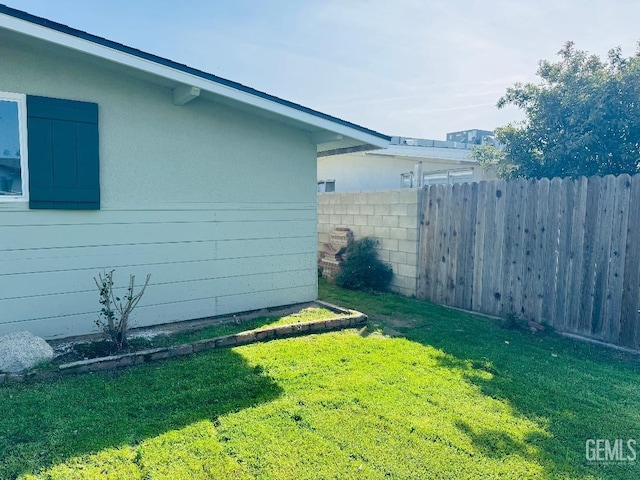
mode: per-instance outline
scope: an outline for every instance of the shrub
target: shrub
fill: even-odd
[[[135,281],[135,276],[131,274],[128,288],[123,298],[118,297],[114,294],[113,287],[113,279],[114,269],[93,278],[99,290],[101,308],[98,319],[96,321],[97,326],[101,328],[119,350],[128,345],[127,333],[130,325],[129,320],[132,311],[136,307],[144,293],[150,279],[150,274],[146,276],[146,280],[140,291],[134,295]]]
[[[388,289],[393,273],[391,267],[378,259],[376,249],[378,245],[378,241],[370,237],[366,237],[361,239],[350,242],[346,250],[346,260],[343,262],[340,273],[335,277],[335,283],[340,287],[353,290],[374,291],[384,291]]]

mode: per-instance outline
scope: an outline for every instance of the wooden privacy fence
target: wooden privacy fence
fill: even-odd
[[[572,179],[504,180],[466,184],[427,186],[423,190],[418,275],[418,297],[438,303],[500,316],[514,314],[520,318],[549,324],[556,329],[627,347],[638,348],[640,343],[640,174]]]

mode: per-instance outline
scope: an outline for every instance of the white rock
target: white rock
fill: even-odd
[[[52,360],[54,353],[52,347],[43,339],[34,335],[27,331],[19,331],[4,336],[0,336],[0,372],[15,373],[28,369],[40,362]]]

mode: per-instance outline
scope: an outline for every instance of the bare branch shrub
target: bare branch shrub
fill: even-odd
[[[119,351],[128,345],[128,340],[127,336],[129,327],[129,321],[131,313],[138,304],[144,293],[150,279],[151,275],[147,275],[145,282],[140,291],[134,295],[135,281],[135,276],[131,275],[126,293],[122,299],[114,294],[113,281],[114,269],[104,272],[93,278],[99,290],[101,309],[96,324],[100,327],[116,346]]]

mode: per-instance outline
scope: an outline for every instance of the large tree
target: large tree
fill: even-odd
[[[619,47],[610,51],[606,60],[574,48],[574,44],[569,41],[559,53],[560,60],[554,63],[545,60],[540,62],[537,74],[541,79],[540,83],[514,84],[498,102],[498,109],[511,104],[525,111],[525,120],[496,129],[496,139],[502,146],[501,150],[486,145],[478,148],[472,154],[483,163],[497,162],[499,175],[506,177],[518,176],[540,178],[544,177],[617,174],[626,173],[632,174],[640,172],[640,50],[632,57],[624,58]]]

